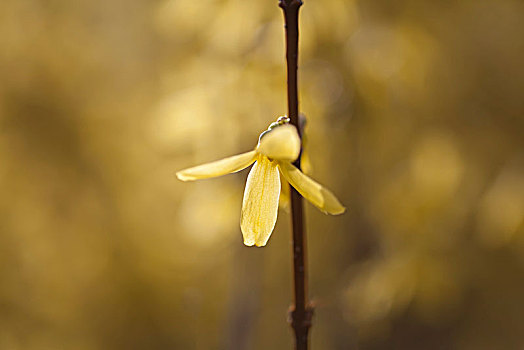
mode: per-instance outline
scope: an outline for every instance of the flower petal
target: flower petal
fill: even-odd
[[[328,213],[333,215],[342,214],[345,210],[345,208],[331,192],[304,174],[297,168],[288,162],[279,162],[279,167],[283,175],[290,184],[305,198],[325,213]]]
[[[256,149],[260,153],[272,159],[294,161],[299,156],[301,144],[300,138],[296,129],[296,127],[290,124],[280,126],[276,127],[262,136]]]
[[[301,171],[305,174],[310,174],[312,170],[312,165],[310,160],[309,153],[308,140],[307,133],[303,132],[302,137],[302,152],[300,155],[300,161]]]
[[[265,246],[274,228],[277,219],[279,198],[281,187],[277,165],[264,156],[259,156],[248,176],[245,189],[242,206],[241,221],[241,230],[243,234],[244,244],[248,246]]]
[[[177,178],[183,181],[191,181],[199,179],[203,179],[221,176],[227,174],[236,172],[242,170],[252,164],[256,158],[256,150],[248,152],[226,158],[194,167],[183,170],[176,173]]]
[[[283,210],[287,213],[289,213],[290,205],[290,186],[288,182],[282,177],[280,177],[281,187],[281,191],[279,199],[279,208]]]

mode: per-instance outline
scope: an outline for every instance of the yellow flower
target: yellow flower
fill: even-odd
[[[265,246],[270,237],[276,223],[281,187],[280,172],[286,181],[294,187],[300,194],[323,212],[334,215],[343,213],[345,209],[334,195],[328,190],[304,174],[290,163],[296,160],[300,153],[300,138],[295,127],[289,123],[289,118],[280,117],[277,121],[271,124],[269,128],[260,135],[258,143],[255,150],[180,171],[175,174],[181,181],[190,181],[215,177],[240,171],[255,163],[248,176],[242,203],[241,220],[241,228],[245,246]]]

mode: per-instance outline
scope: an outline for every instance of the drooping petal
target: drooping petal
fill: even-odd
[[[177,178],[183,181],[193,181],[199,179],[203,179],[221,176],[243,170],[254,162],[256,157],[256,150],[248,152],[226,158],[197,166],[180,171],[176,173]]]
[[[262,136],[256,150],[260,153],[272,159],[292,161],[296,160],[300,152],[300,138],[296,129],[296,127],[290,124],[280,126],[276,127]]]
[[[241,230],[243,234],[244,244],[248,246],[256,245],[257,246],[265,246],[273,230],[277,219],[279,198],[281,187],[277,165],[264,156],[260,155],[257,159],[250,172],[247,179],[242,205],[241,222]]]
[[[279,167],[284,177],[301,195],[325,213],[328,213],[333,215],[342,214],[345,210],[345,208],[331,192],[304,174],[298,169],[288,162],[279,162]]]
[[[310,174],[312,170],[312,166],[309,155],[308,139],[307,134],[306,132],[303,132],[302,137],[302,152],[300,156],[302,158],[300,159],[301,171],[305,174]]]
[[[283,210],[287,213],[289,213],[290,205],[290,186],[288,182],[282,177],[280,177],[281,187],[281,191],[279,199],[279,208]]]

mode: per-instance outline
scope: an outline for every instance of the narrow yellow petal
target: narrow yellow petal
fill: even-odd
[[[259,156],[248,176],[245,189],[242,206],[241,221],[241,230],[243,234],[244,244],[248,246],[263,246],[267,243],[276,223],[278,211],[278,204],[281,187],[277,165],[264,156]]]
[[[256,150],[248,152],[226,158],[194,167],[183,170],[176,173],[177,178],[183,181],[191,181],[199,179],[203,179],[221,176],[227,174],[236,172],[242,170],[250,165],[255,161],[256,155]]]
[[[304,174],[298,169],[288,162],[279,162],[279,167],[284,177],[301,195],[325,213],[328,213],[333,215],[342,214],[345,210],[345,208],[331,192]]]
[[[281,185],[281,191],[279,199],[279,208],[283,210],[287,213],[289,213],[290,205],[290,187],[288,182],[282,177],[280,177]]]
[[[299,136],[295,126],[289,124],[276,127],[262,136],[256,150],[260,153],[272,159],[294,161],[299,156],[301,144]]]
[[[305,174],[310,174],[312,170],[312,166],[309,155],[308,146],[308,138],[306,133],[304,132],[302,136],[302,152],[300,156],[301,158],[300,163],[301,167],[301,171]]]

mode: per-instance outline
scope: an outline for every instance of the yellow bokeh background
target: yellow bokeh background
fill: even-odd
[[[239,224],[242,195],[247,171],[211,180],[183,184],[173,176],[177,170],[253,149],[260,132],[286,110],[283,20],[277,1],[109,0],[37,1],[3,0],[0,4],[0,350],[74,349],[291,349],[293,338],[285,317],[292,298],[290,216],[282,210],[267,248],[243,247]],[[312,349],[423,349],[524,349],[524,19],[524,4],[517,0],[412,1],[306,0],[301,12],[299,85],[301,110],[307,117],[307,149],[312,167],[310,175],[332,190],[349,210],[343,215],[330,218],[306,203],[310,295],[316,306],[311,338]]]

